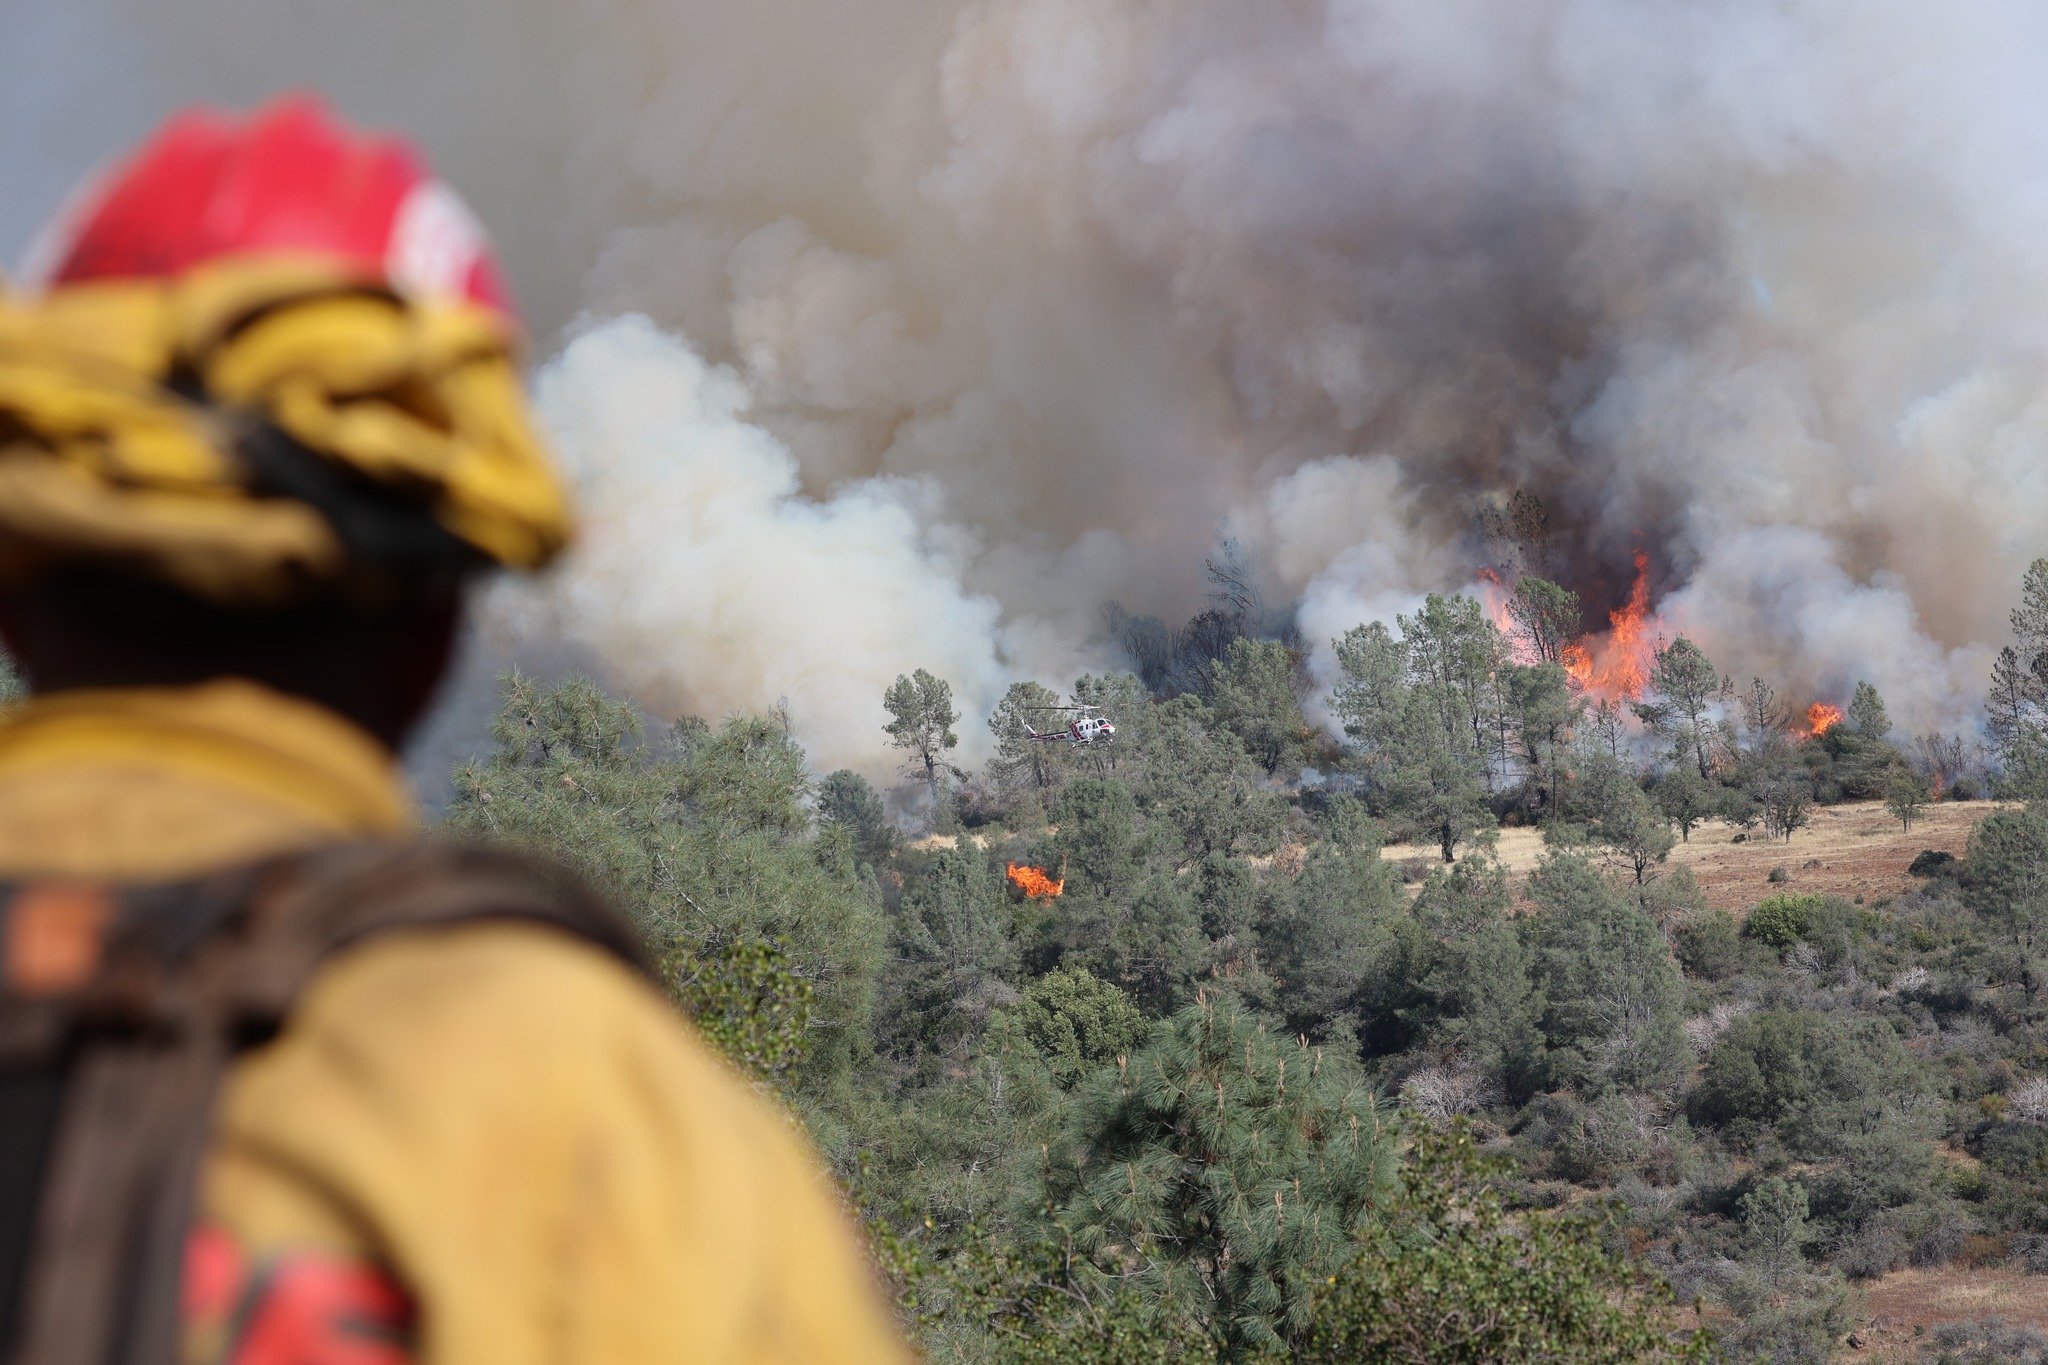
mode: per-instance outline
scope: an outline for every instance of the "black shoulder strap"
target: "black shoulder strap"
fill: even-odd
[[[177,1359],[178,1299],[194,1191],[217,1087],[236,1054],[282,1029],[300,992],[329,956],[375,935],[495,920],[522,921],[557,928],[638,967],[643,959],[634,933],[576,878],[550,863],[502,852],[425,842],[336,847],[248,866],[196,881],[149,888],[0,887],[0,1360],[9,1365],[170,1365]]]
[[[425,842],[343,846],[230,875],[223,890],[248,907],[242,968],[235,976],[235,1010],[242,1027],[261,1031],[280,1025],[308,979],[326,957],[373,935],[400,930],[428,930],[490,920],[520,921],[557,929],[602,949],[637,969],[645,969],[639,936],[579,878],[552,862],[506,851],[452,843]],[[246,890],[231,889],[239,878]]]

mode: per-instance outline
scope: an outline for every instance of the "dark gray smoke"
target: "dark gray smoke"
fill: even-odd
[[[1251,547],[1312,642],[1472,579],[1494,549],[1474,528],[1484,510],[1532,493],[1550,520],[1549,563],[1601,607],[1620,599],[1638,545],[1652,554],[1660,612],[1740,678],[1760,672],[1789,694],[1836,699],[1867,677],[1911,729],[1968,726],[2021,569],[2048,541],[2043,350],[2048,350],[2048,11],[2014,0],[1937,7],[1911,0],[1717,0],[1681,7],[1610,1],[889,0],[745,5],[362,4],[316,15],[254,0],[208,0],[171,21],[137,0],[36,0],[0,18],[0,150],[26,192],[0,204],[0,238],[18,239],[64,181],[174,100],[317,82],[360,118],[416,128],[504,237],[521,290],[550,339],[540,391],[592,508],[584,552],[547,591],[504,602],[501,624],[589,649],[658,711],[788,704],[822,761],[872,761],[886,680],[919,664],[952,677],[974,720],[1013,676],[1059,683],[1106,658],[1087,644],[1103,598],[1173,616],[1197,604],[1202,556],[1226,533]]]

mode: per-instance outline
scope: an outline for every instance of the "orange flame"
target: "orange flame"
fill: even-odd
[[[1030,899],[1055,898],[1064,894],[1064,875],[1056,880],[1040,868],[1009,862],[1006,868],[1006,877]]]
[[[1578,689],[1600,700],[1637,700],[1646,690],[1657,647],[1654,618],[1649,608],[1648,553],[1635,551],[1635,578],[1628,601],[1609,614],[1610,630],[1600,635],[1581,638],[1561,650],[1561,664]]]
[[[1820,738],[1845,718],[1842,708],[1827,703],[1816,701],[1809,706],[1806,717],[1806,727],[1802,733],[1806,738]]]

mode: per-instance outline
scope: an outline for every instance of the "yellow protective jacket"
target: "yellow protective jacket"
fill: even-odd
[[[601,951],[544,928],[494,924],[389,935],[338,955],[310,984],[282,1037],[241,1062],[227,1081],[203,1183],[201,1219],[230,1235],[253,1266],[308,1251],[386,1266],[418,1305],[416,1359],[431,1365],[636,1365],[640,1362],[897,1362],[905,1359],[835,1195],[788,1120],[727,1069],[653,990]],[[193,689],[73,694],[19,705],[0,724],[0,878],[78,877],[117,882],[161,881],[340,838],[401,831],[412,818],[388,753],[329,712],[243,683],[218,683]],[[188,1342],[188,1360],[215,1360],[219,1339],[207,1332]]]

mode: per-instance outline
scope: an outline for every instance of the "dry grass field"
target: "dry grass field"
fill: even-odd
[[[1833,895],[1874,903],[1904,892],[1913,882],[1905,870],[1919,852],[1931,849],[1962,855],[1972,826],[1999,805],[1992,802],[1958,802],[1933,805],[1906,832],[1879,802],[1813,808],[1810,825],[1796,832],[1789,842],[1766,840],[1758,830],[1746,835],[1716,821],[1693,829],[1691,840],[1674,848],[1670,864],[1690,868],[1713,906],[1741,913],[1777,889]],[[1540,832],[1527,827],[1502,830],[1495,853],[1514,876],[1524,875],[1541,861],[1545,851]],[[1436,865],[1440,857],[1434,848],[1406,844],[1389,846],[1383,855],[1397,861]],[[1776,886],[1768,880],[1774,868],[1785,868],[1787,882]]]
[[[1862,1325],[1854,1335],[1858,1345],[1845,1352],[1846,1359],[1875,1362],[1901,1362],[1918,1359],[1929,1329],[1944,1324],[1999,1319],[2011,1324],[2048,1332],[2048,1294],[2042,1278],[2007,1269],[1946,1267],[1937,1269],[1907,1269],[1887,1275],[1865,1287]]]

